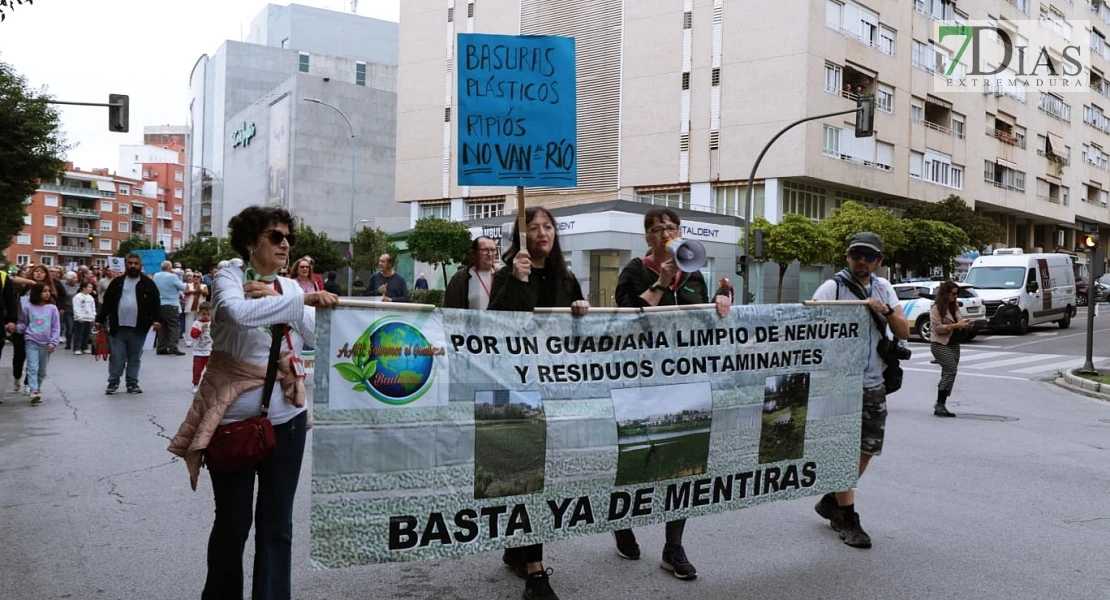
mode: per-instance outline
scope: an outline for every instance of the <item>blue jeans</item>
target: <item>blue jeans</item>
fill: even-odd
[[[132,327],[119,327],[116,335],[109,335],[110,347],[109,372],[108,384],[118,385],[126,367],[126,384],[131,385],[137,385],[143,350],[143,345],[146,339],[146,333]]]
[[[254,516],[256,546],[253,573],[252,600],[289,600],[291,596],[291,559],[293,505],[305,447],[307,414],[303,412],[289,422],[275,426],[276,449],[273,455],[252,468],[239,473],[219,473],[210,471],[215,499],[215,519],[208,544],[207,559],[208,573],[201,600],[242,599],[244,577],[242,557],[252,524],[252,504],[256,474],[259,486]]]
[[[39,392],[41,388],[41,384],[45,379],[47,375],[47,368],[50,356],[47,351],[47,346],[41,345],[27,338],[26,343],[26,374],[29,387],[32,393]]]

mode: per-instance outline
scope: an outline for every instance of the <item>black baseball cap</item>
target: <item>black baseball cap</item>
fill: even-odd
[[[863,232],[853,235],[848,244],[848,249],[859,248],[865,248],[873,250],[879,254],[883,254],[884,243],[881,237],[874,233],[870,232]]]

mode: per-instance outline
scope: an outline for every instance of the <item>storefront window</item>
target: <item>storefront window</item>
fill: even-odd
[[[743,218],[746,214],[747,188],[746,184],[735,184],[731,185],[719,185],[713,187],[713,212],[720,214],[739,217]],[[753,201],[755,215],[761,215],[764,201],[764,184],[757,184],[754,190]]]

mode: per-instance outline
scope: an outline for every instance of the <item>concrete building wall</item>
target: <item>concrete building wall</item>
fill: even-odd
[[[390,22],[361,16],[354,14],[294,4],[281,6],[271,4],[267,6],[253,19],[247,41],[252,44],[305,51],[315,54],[327,55],[392,65],[397,65],[397,24]]]

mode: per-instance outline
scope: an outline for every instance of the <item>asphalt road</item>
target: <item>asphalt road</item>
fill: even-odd
[[[849,548],[812,512],[813,499],[779,503],[689,521],[686,547],[701,576],[694,582],[677,581],[658,567],[662,525],[639,531],[645,558],[634,563],[617,558],[607,535],[549,544],[547,556],[555,589],[564,600],[667,599],[908,600],[1104,600],[1110,596],[1110,509],[1105,498],[1110,486],[1110,405],[1072,394],[1043,381],[961,376],[950,406],[962,418],[941,420],[930,415],[936,375],[910,370],[903,390],[891,398],[886,450],[860,482],[857,506],[875,545],[870,551]],[[188,406],[190,357],[158,357],[147,352],[142,379],[146,394],[103,396],[106,367],[90,358],[59,354],[52,363],[44,404],[34,407],[2,385],[0,400],[0,599],[198,599],[205,574],[205,547],[213,513],[210,482],[203,474],[198,492],[190,491],[185,467],[164,450]],[[501,566],[498,552],[439,562],[383,565],[317,572],[308,568],[310,461],[307,456],[296,505],[294,592],[299,599],[376,598],[484,600],[519,598],[523,585]],[[1014,351],[1071,348],[1080,338],[1012,339]]]

